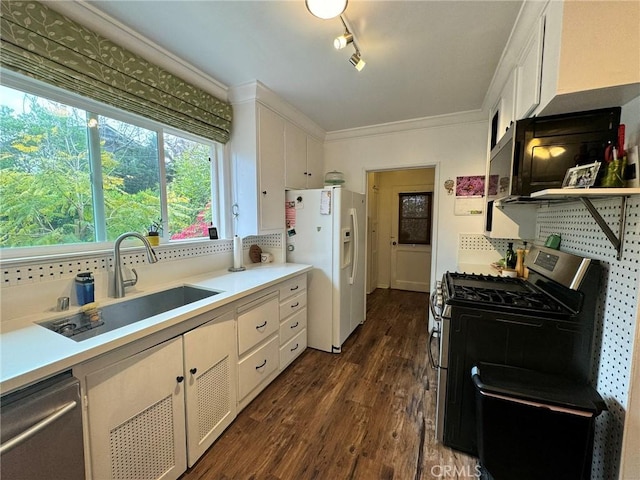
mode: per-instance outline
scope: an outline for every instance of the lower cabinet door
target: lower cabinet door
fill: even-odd
[[[90,438],[91,471],[93,479],[177,479],[186,469],[183,355],[182,338],[176,338],[97,371],[87,375],[87,404]]]
[[[239,370],[238,374],[239,382],[239,399],[242,399],[256,388],[274,372],[279,369],[279,355],[278,351],[279,345],[279,340],[276,334],[272,339],[244,358],[239,363]]]
[[[304,329],[280,348],[280,368],[281,370],[285,368],[306,349],[307,343],[307,330]]]
[[[236,375],[237,357],[235,345],[235,315],[231,312],[183,335],[186,393],[187,448],[189,468],[193,466],[198,459],[206,450],[223,432],[226,427],[235,419],[237,411],[236,396]]]

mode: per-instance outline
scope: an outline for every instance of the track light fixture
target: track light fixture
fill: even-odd
[[[334,18],[342,14],[345,10],[347,6],[348,0],[305,0],[306,6],[310,13],[315,16],[322,19],[329,19]]]
[[[359,72],[365,67],[366,63],[363,59],[355,37],[345,15],[341,13],[340,18],[346,32],[334,40],[334,47],[337,49],[341,49],[350,44],[354,47],[355,52],[349,59],[350,62]]]
[[[360,71],[365,67],[366,63],[361,57],[360,53],[357,50],[350,58],[349,60],[352,65],[356,68],[356,70]]]
[[[334,45],[335,49],[339,50],[344,48],[349,44],[353,42],[353,36],[354,35],[347,31],[345,33],[339,36],[334,39]]]

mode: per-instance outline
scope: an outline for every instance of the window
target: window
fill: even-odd
[[[37,94],[29,93],[28,84],[19,89],[0,84],[0,248],[34,247],[114,241],[122,233],[128,231],[146,232],[151,223],[162,221],[165,238],[175,240],[208,237],[207,227],[216,221],[218,188],[217,184],[216,155],[219,144],[183,132],[171,131],[163,126],[105,106],[84,102],[69,95],[60,102],[60,92],[52,92],[51,99],[47,98],[46,87],[36,86]]]
[[[399,210],[399,223],[398,228],[400,244],[422,244],[429,245],[431,238],[432,208],[432,192],[423,192],[417,193],[413,192],[411,193],[400,193]]]

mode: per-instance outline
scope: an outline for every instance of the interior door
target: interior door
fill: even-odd
[[[431,231],[423,231],[431,223],[432,205],[432,198],[429,194],[433,189],[433,185],[416,185],[409,187],[394,187],[393,192],[394,207],[392,216],[391,237],[391,288],[395,289],[425,292],[430,292],[431,260]],[[419,243],[418,238],[423,237],[428,237],[428,243]],[[422,218],[427,213],[430,219]],[[409,243],[415,239],[417,243]]]

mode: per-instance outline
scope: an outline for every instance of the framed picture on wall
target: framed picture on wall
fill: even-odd
[[[595,162],[591,164],[582,165],[570,168],[567,171],[561,188],[588,188],[594,185],[600,166],[600,162]]]

